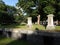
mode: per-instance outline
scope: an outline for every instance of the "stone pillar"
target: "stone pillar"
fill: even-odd
[[[53,17],[54,15],[53,14],[49,14],[48,17],[48,24],[46,29],[49,30],[54,30],[55,28],[53,22]]]
[[[30,29],[32,26],[32,18],[30,17],[28,17],[28,24],[27,24]]]
[[[37,23],[40,24],[40,15],[38,15],[37,18],[37,20],[38,18]]]

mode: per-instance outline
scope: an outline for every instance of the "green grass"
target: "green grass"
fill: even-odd
[[[34,30],[38,29],[39,30],[45,30],[45,27],[42,25],[34,24],[32,28]]]
[[[17,28],[29,30],[30,29],[31,30],[35,30],[36,28],[40,30],[46,30],[44,26],[42,25],[33,24],[32,29],[31,29],[26,25],[28,24],[10,24],[12,25],[7,25],[1,26],[0,24],[0,28],[4,28],[2,27],[9,28]],[[56,29],[54,30],[60,30],[60,26],[55,26]]]
[[[56,26],[56,28],[55,26],[56,30],[60,30],[60,26]]]
[[[0,35],[0,45],[27,45],[31,44],[26,41],[24,40],[12,40],[11,38],[1,37]]]
[[[4,28],[2,27],[9,28],[19,28],[23,26],[24,28],[25,26],[25,24],[11,24],[9,25],[5,25],[1,26],[0,24],[0,28]]]
[[[6,27],[4,28],[15,28],[26,29],[31,29],[26,25],[28,24],[10,24],[12,25],[8,25],[0,26],[0,28]],[[45,27],[41,25],[33,24],[32,29],[33,30],[35,30],[37,28],[40,30],[45,30]]]
[[[6,45],[12,41],[14,41],[12,39],[3,37],[0,36],[0,45]]]

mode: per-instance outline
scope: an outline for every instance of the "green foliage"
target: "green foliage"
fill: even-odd
[[[51,6],[47,6],[43,8],[44,12],[47,14],[54,14],[55,12],[55,8]]]
[[[0,10],[5,10],[6,8],[6,7],[5,3],[1,0],[0,1]]]
[[[59,1],[58,6],[60,6],[60,2]]]
[[[60,9],[60,1],[58,0],[27,0],[29,1],[25,0],[18,0],[17,6],[22,8],[24,13],[25,11],[27,14],[28,15],[32,17],[32,16],[36,17],[35,16],[37,17],[37,15],[41,15],[42,20],[46,18],[46,14],[51,14],[52,13],[56,15],[54,16],[59,15],[57,13]],[[32,8],[36,7],[35,8],[35,9]],[[45,15],[45,16],[44,17],[44,15]]]
[[[26,18],[22,15],[18,15],[20,14],[17,15],[17,13],[14,17],[15,21],[15,22],[20,23],[24,21],[25,19]]]
[[[19,6],[25,11],[23,12],[27,12],[29,14],[27,15],[32,15],[32,12],[33,14],[35,10],[34,10],[30,7],[36,7],[34,0],[27,0],[29,1],[23,0],[18,0],[20,1],[16,4]],[[35,13],[36,13],[36,12],[35,11]]]
[[[14,17],[13,16],[15,10],[16,12],[16,10],[13,6],[9,6],[7,5],[1,0],[0,3],[0,24],[9,24],[14,22]]]
[[[12,16],[15,12],[16,14],[16,10],[17,11],[15,7],[7,5],[7,10],[10,15],[12,14]]]
[[[8,13],[2,13],[0,16],[0,24],[8,24],[13,22],[14,18],[8,15]]]
[[[5,9],[6,6],[2,4],[0,4],[0,10],[5,10],[6,8]]]
[[[60,12],[58,12],[58,15],[60,15]]]
[[[30,43],[24,40],[18,40],[20,39],[14,40],[11,38],[4,37],[0,35],[0,45],[32,45]]]

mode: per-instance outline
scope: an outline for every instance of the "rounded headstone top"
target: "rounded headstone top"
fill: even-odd
[[[50,17],[53,17],[55,15],[52,14],[50,14],[46,16]]]
[[[28,19],[31,19],[33,17],[28,17]]]
[[[36,16],[39,17],[40,17],[40,15]]]

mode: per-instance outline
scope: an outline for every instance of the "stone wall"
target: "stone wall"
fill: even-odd
[[[20,39],[27,40],[29,42],[34,44],[35,45],[60,45],[60,32],[56,32],[44,31],[34,31],[30,30],[32,31],[28,30],[20,30],[10,31],[6,31],[5,29],[4,33],[5,31],[5,34],[8,38],[12,36],[12,39]],[[0,32],[3,32],[1,34],[4,32],[0,30]]]
[[[27,39],[29,42],[34,44],[35,45],[44,45],[44,41],[42,36],[33,34],[31,35],[27,35]]]

